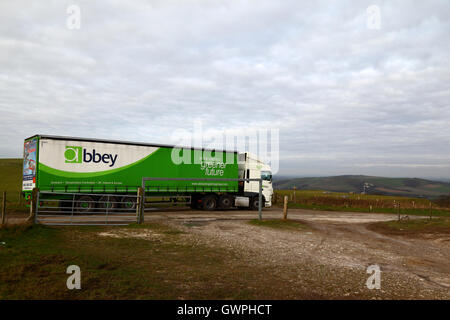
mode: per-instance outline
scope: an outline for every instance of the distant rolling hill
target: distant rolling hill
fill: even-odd
[[[420,197],[420,196],[433,198],[441,195],[450,194],[450,183],[429,180],[416,178],[391,178],[370,176],[358,175],[345,175],[341,176],[319,177],[314,177],[287,179],[275,180],[274,185],[275,189],[292,189],[295,185],[297,189],[314,190],[321,190],[339,192],[349,192],[360,193],[364,191],[364,183],[367,187],[365,192],[369,194],[392,195]]]

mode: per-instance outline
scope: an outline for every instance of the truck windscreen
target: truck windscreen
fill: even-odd
[[[272,181],[272,175],[270,171],[261,171],[261,178],[264,180],[268,181]]]

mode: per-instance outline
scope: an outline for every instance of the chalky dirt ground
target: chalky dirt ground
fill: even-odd
[[[289,279],[293,286],[302,286],[315,297],[340,298],[389,299],[393,298],[418,299],[450,299],[450,237],[446,234],[423,234],[416,236],[401,236],[382,231],[372,231],[374,222],[396,220],[398,216],[390,214],[379,214],[313,211],[297,209],[289,210],[289,218],[303,222],[308,227],[297,230],[286,230],[250,225],[247,220],[257,218],[257,213],[249,211],[209,212],[198,211],[172,212],[155,212],[146,216],[146,221],[157,220],[164,220],[169,224],[182,229],[202,243],[223,246],[237,250],[249,263],[269,266],[273,267],[273,275]],[[381,269],[381,290],[369,290],[366,286],[366,280],[371,275],[366,273],[367,266],[378,264]],[[282,214],[279,209],[266,209],[263,213],[263,219],[280,218]]]
[[[165,224],[183,231],[178,241],[209,246],[237,254],[239,263],[247,267],[255,266],[255,270],[267,270],[262,274],[254,275],[255,279],[270,280],[271,289],[258,293],[258,298],[265,299],[277,298],[298,299],[450,299],[450,234],[438,232],[400,235],[377,227],[375,222],[396,220],[397,216],[392,214],[333,212],[297,209],[289,209],[289,219],[303,223],[304,227],[300,228],[280,229],[250,224],[250,220],[257,218],[257,212],[236,210],[226,211],[196,211],[180,208],[146,212],[145,222],[155,222]],[[125,231],[119,227],[113,228],[99,236],[151,238],[153,232],[146,230]],[[369,290],[365,284],[370,275],[366,271],[369,265],[378,265],[381,270],[381,289]],[[263,219],[280,219],[282,215],[281,209],[272,208],[263,210]],[[20,223],[27,215],[8,217],[8,223]],[[236,261],[231,259],[229,264],[235,266]],[[416,220],[421,217],[409,217]]]

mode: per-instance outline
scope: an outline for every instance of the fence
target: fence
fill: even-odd
[[[72,193],[55,192],[47,191],[37,191],[36,203],[35,223],[50,225],[126,225],[138,221],[138,216],[139,210],[137,210],[138,201],[138,195],[133,195],[119,196],[115,194]]]
[[[1,213],[0,224],[2,227],[5,223],[6,219],[6,192],[4,192],[2,193],[1,206]]]

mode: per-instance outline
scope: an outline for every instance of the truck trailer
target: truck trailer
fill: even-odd
[[[237,179],[262,179],[262,207],[271,207],[273,191],[271,170],[269,166],[250,153],[240,153],[232,151],[121,141],[44,135],[35,135],[24,140],[23,184],[22,190],[26,199],[31,199],[32,190],[36,187],[39,191],[54,192],[54,198],[59,199],[60,207],[75,206],[78,212],[91,212],[105,203],[102,194],[107,194],[112,207],[130,209],[136,206],[136,197],[132,197],[142,185],[142,177],[160,179],[146,181],[144,191],[145,197],[166,197],[175,201],[179,196],[188,199],[192,208],[205,210],[226,209],[237,207],[257,210],[259,205],[259,181],[241,181]],[[76,203],[70,203],[71,198]]]

